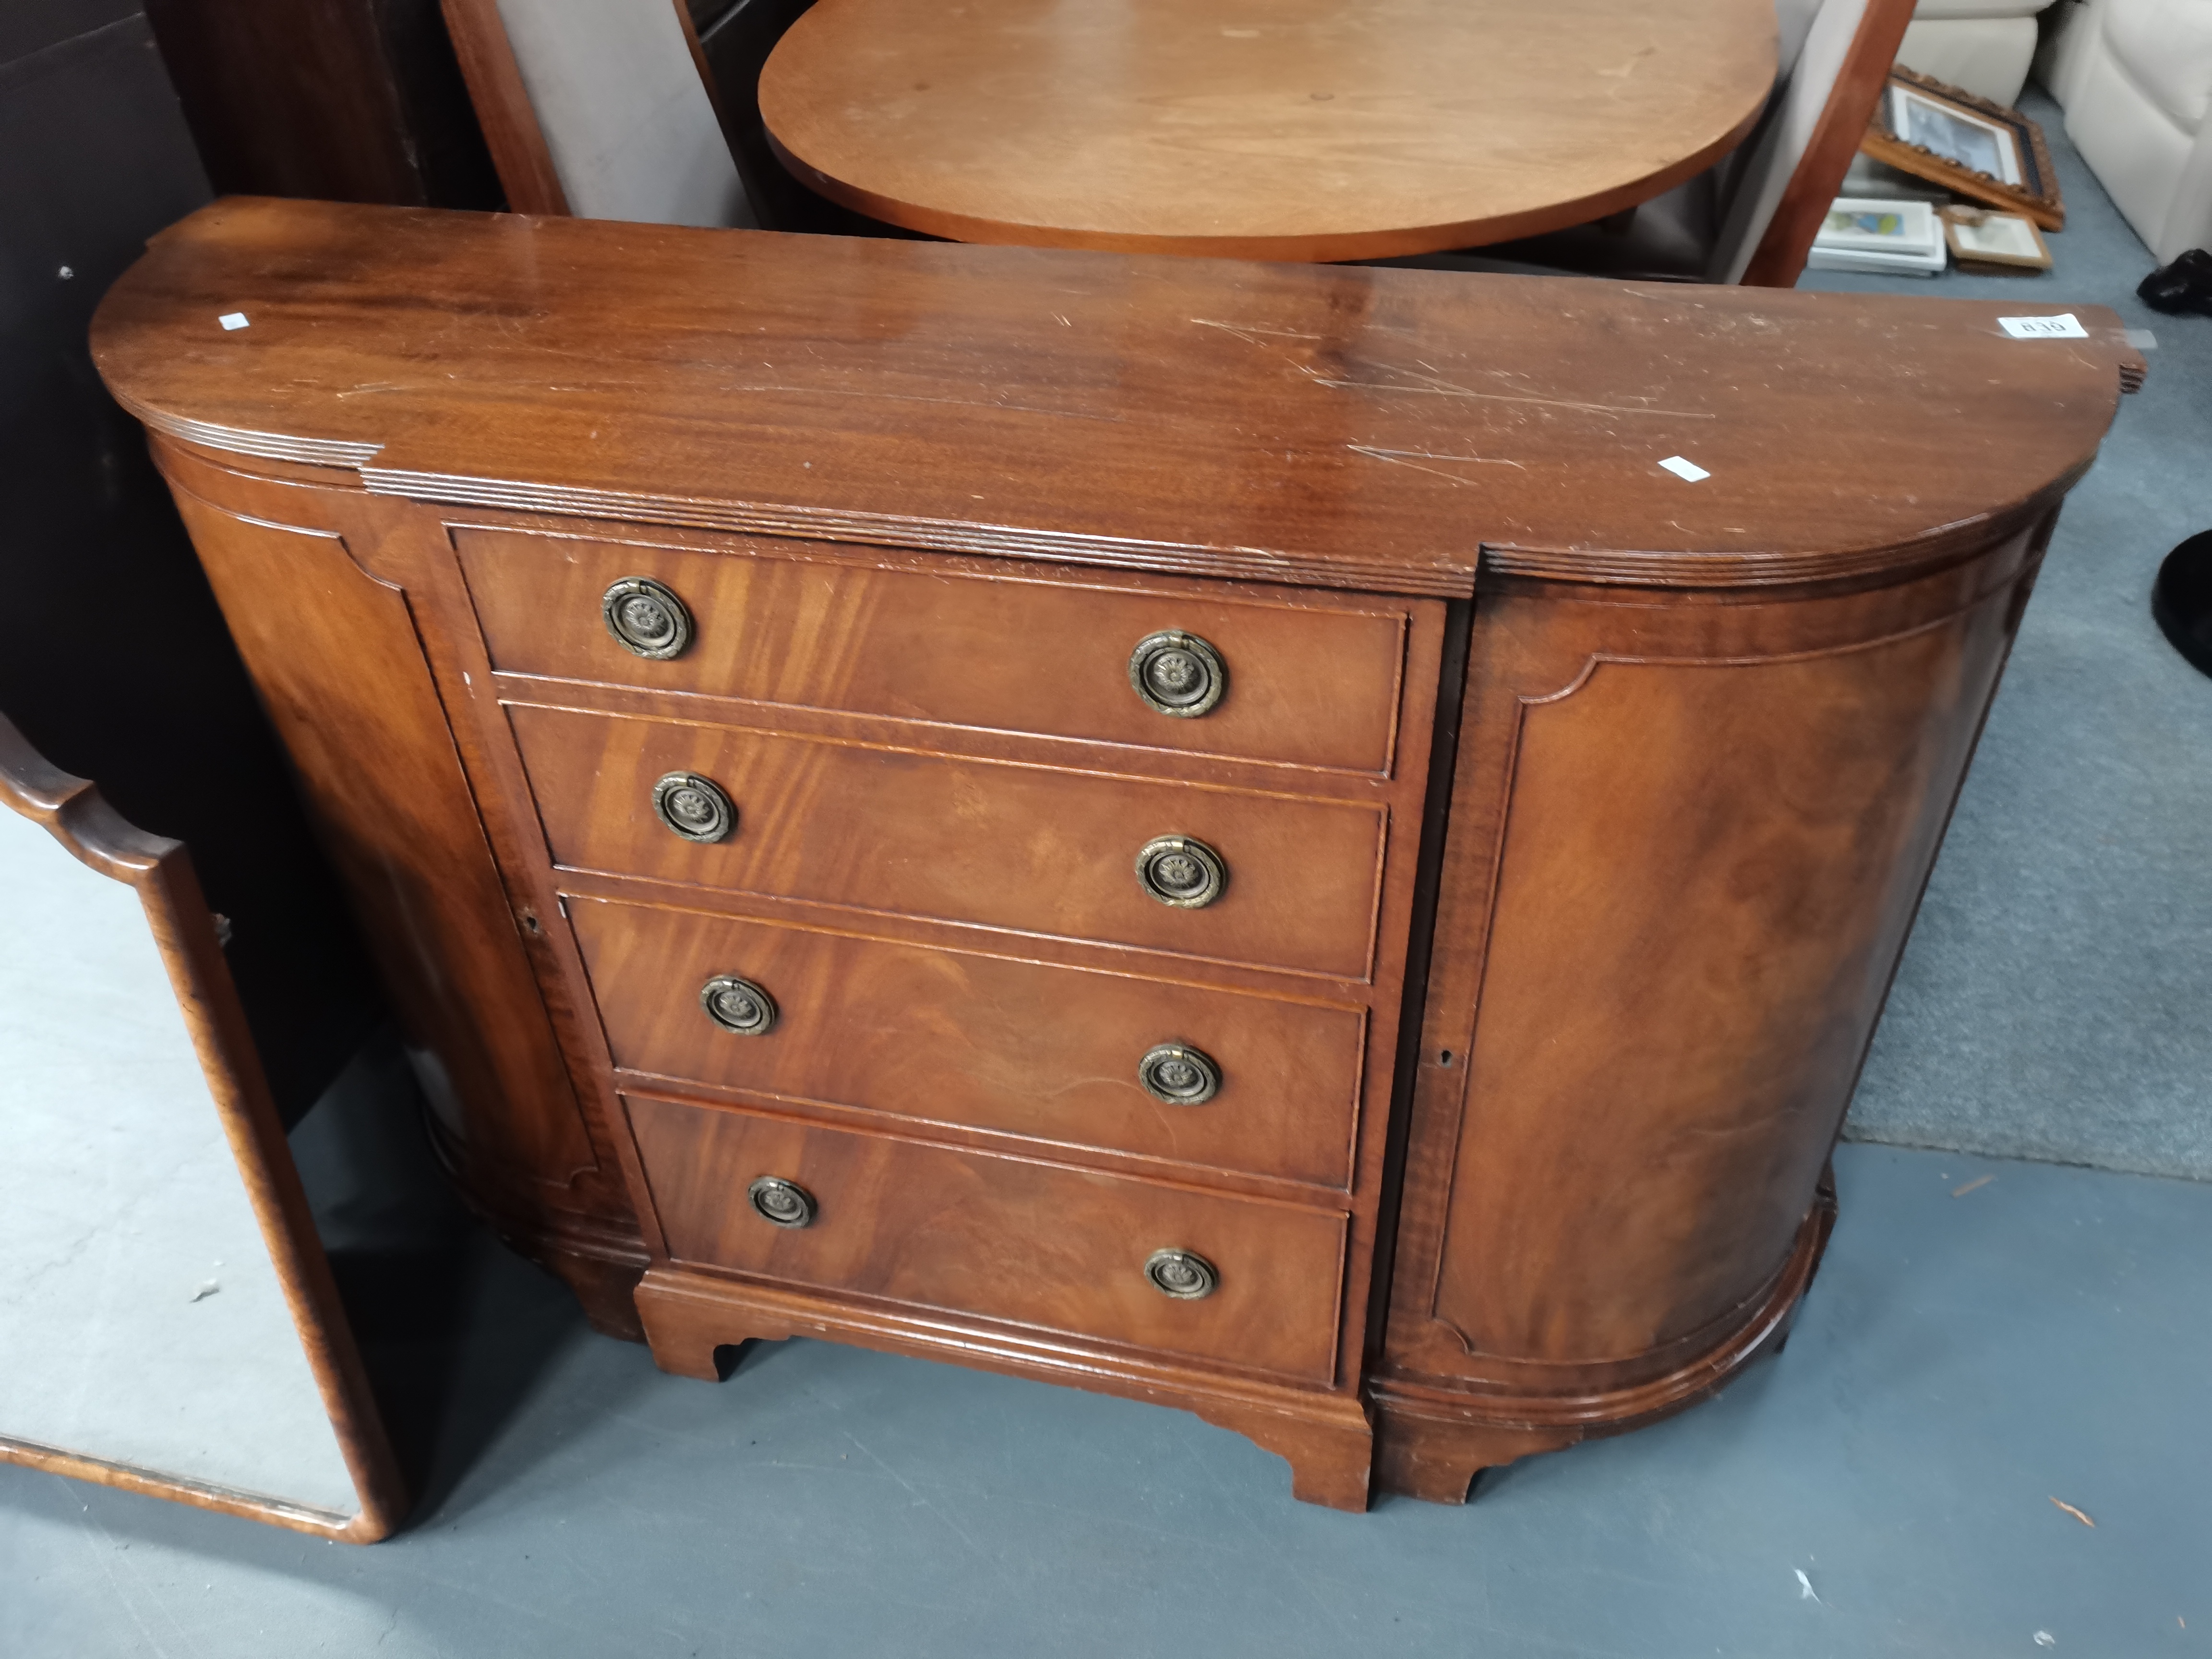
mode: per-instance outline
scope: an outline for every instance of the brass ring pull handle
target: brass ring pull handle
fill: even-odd
[[[757,1214],[775,1226],[788,1228],[801,1228],[810,1225],[816,1218],[817,1207],[813,1196],[798,1184],[778,1177],[763,1176],[754,1180],[747,1189],[749,1203]]]
[[[1194,635],[1171,630],[1153,633],[1138,642],[1131,655],[1128,671],[1131,685],[1146,705],[1162,714],[1180,718],[1195,718],[1206,714],[1217,705],[1226,690],[1227,673],[1222,658],[1209,642]]]
[[[726,839],[737,829],[738,811],[726,793],[710,780],[696,775],[679,772],[665,775],[653,787],[653,811],[668,830],[686,840],[712,844]]]
[[[1165,1104],[1197,1105],[1212,1099],[1221,1087],[1222,1075],[1217,1062],[1201,1050],[1182,1044],[1164,1043],[1152,1048],[1139,1062],[1138,1080],[1149,1095]]]
[[[739,1036],[764,1036],[775,1030],[780,1013],[773,999],[766,990],[754,982],[735,975],[719,975],[707,981],[700,990],[700,1003],[707,1016],[721,1030]]]
[[[1212,1295],[1218,1286],[1218,1274],[1212,1263],[1200,1255],[1182,1249],[1165,1249],[1154,1251],[1144,1264],[1145,1275],[1156,1289],[1174,1299],[1195,1300]]]
[[[668,586],[650,578],[634,577],[619,580],[608,588],[603,599],[603,617],[609,633],[626,649],[641,658],[660,660],[678,657],[687,648],[693,636],[693,622],[687,607]]]
[[[1176,908],[1200,908],[1216,901],[1224,890],[1229,873],[1223,858],[1206,842],[1187,836],[1161,836],[1150,841],[1139,851],[1135,862],[1136,875],[1146,892],[1158,902]]]

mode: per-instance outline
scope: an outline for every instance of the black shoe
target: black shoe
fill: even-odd
[[[2191,249],[2145,278],[2136,290],[2138,297],[2155,310],[2169,313],[2196,313],[2212,315],[2212,253],[2203,249]]]
[[[2203,532],[2183,541],[2165,558],[2154,584],[2152,597],[2152,615],[2171,643],[2186,659],[2201,671],[2212,676],[2212,532]]]

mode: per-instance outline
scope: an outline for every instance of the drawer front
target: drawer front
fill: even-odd
[[[996,1156],[943,1149],[632,1095],[625,1102],[669,1254],[678,1261],[1216,1361],[1325,1384],[1333,1382],[1346,1217],[1175,1188]],[[1217,1288],[1200,1300],[1176,1299],[1156,1289],[1145,1273],[1148,1258],[1163,1249],[1197,1254],[1217,1271]],[[763,1218],[748,1200],[748,1187],[763,1176],[796,1183],[816,1206],[811,1224],[784,1228]]]
[[[572,898],[568,902],[617,1066],[761,1093],[830,1103],[1342,1188],[1348,1184],[1364,1030],[1364,1012],[618,902]],[[1164,1103],[1139,1085],[1139,1065],[1156,1044],[1196,1048],[1219,1068],[1217,1091],[1197,1103]],[[738,975],[767,990],[779,1015],[766,1036],[738,1035],[720,1028],[702,1007],[702,988],[719,975]]]
[[[501,671],[1368,773],[1389,769],[1410,612],[1387,601],[1330,601],[1285,592],[1275,601],[1196,598],[1036,580],[878,569],[781,556],[691,552],[471,529],[455,535],[494,666]],[[1198,635],[1215,649],[1225,667],[1226,690],[1216,707],[1195,718],[1156,713],[1132,689],[1129,659],[1139,641],[1164,630]],[[603,599],[614,582],[639,576],[659,581],[677,594],[693,622],[690,642],[672,659],[641,659],[619,643],[603,621]]]
[[[517,705],[508,709],[554,860],[564,866],[818,902],[885,914],[957,921],[1356,978],[1367,975],[1380,890],[1383,809],[933,756],[827,740]],[[1138,853],[1159,836],[1197,837],[1219,853],[1229,872],[1221,897],[1200,908],[1177,908],[1148,896],[1134,872]],[[655,781],[672,773],[703,775],[725,791],[738,814],[735,831],[713,844],[686,840],[664,825],[652,807]]]

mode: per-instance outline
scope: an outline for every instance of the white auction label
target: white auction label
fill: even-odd
[[[249,325],[247,318],[244,313],[235,312],[221,315],[217,320],[225,331],[234,331],[245,328]]]
[[[1658,465],[1686,481],[1695,482],[1703,480],[1711,476],[1709,471],[1682,457],[1676,455],[1660,460]]]
[[[2087,331],[2071,313],[2054,316],[2002,318],[1997,319],[2000,327],[2010,337],[2015,338],[2057,337],[2063,338],[2087,338]]]

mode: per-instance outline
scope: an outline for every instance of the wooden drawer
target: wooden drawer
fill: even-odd
[[[501,671],[1376,774],[1390,769],[1409,614],[1404,605],[1259,588],[1267,598],[1195,597],[1066,579],[890,570],[786,556],[702,553],[479,529],[454,533],[493,665]],[[1227,667],[1227,690],[1218,706],[1197,719],[1164,715],[1145,705],[1130,685],[1129,658],[1139,640],[1166,629],[1198,635],[1215,647]],[[602,619],[602,598],[614,581],[649,577],[672,588],[692,616],[694,636],[681,654],[664,661],[638,657],[616,641]]]
[[[563,866],[807,900],[878,913],[953,921],[1360,979],[1368,973],[1378,901],[1385,812],[1380,808],[940,757],[850,743],[519,705],[508,710],[554,860]],[[1134,874],[1138,852],[1161,836],[1196,836],[1219,852],[1230,872],[1223,896],[1202,908],[1176,908],[1149,896]],[[672,773],[703,775],[726,791],[739,814],[736,832],[711,845],[684,840],[660,823],[651,807],[655,781]]]
[[[1364,1012],[603,900],[568,901],[616,1066],[763,1094],[815,1100],[1342,1188],[1347,1187],[1364,1035]],[[1163,1042],[1194,1046],[1219,1066],[1218,1091],[1200,1104],[1164,1104],[1139,1085],[1138,1065],[1148,1050]],[[738,975],[767,989],[779,1008],[778,1022],[766,1036],[737,1036],[715,1024],[701,1006],[701,987],[720,975]]]
[[[1184,1190],[1004,1157],[950,1150],[632,1095],[625,1102],[654,1207],[673,1260],[1206,1359],[1326,1384],[1334,1380],[1346,1215]],[[1156,1289],[1145,1273],[1147,1259],[1164,1248],[1198,1254],[1218,1271],[1218,1288],[1201,1300],[1177,1300]],[[811,1225],[783,1228],[762,1218],[748,1201],[749,1185],[767,1176],[802,1187],[817,1206]]]

